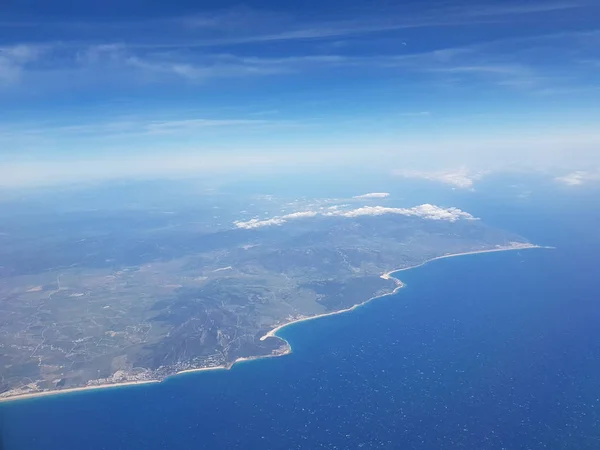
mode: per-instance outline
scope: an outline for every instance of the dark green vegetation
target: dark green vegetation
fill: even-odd
[[[524,241],[521,237],[488,227],[478,220],[428,220],[396,214],[350,217],[320,215],[252,229],[237,228],[233,222],[258,216],[264,218],[345,202],[348,209],[370,204],[386,204],[386,200],[330,200],[286,203],[270,198],[225,198],[212,194],[196,198],[196,204],[176,208],[128,206],[119,208],[106,206],[97,210],[71,209],[12,210],[4,215],[0,232],[0,393],[6,396],[44,390],[129,381],[161,379],[182,370],[230,364],[238,358],[275,354],[286,350],[286,344],[277,338],[259,339],[276,325],[298,318],[343,309],[394,289],[394,281],[380,278],[384,272],[420,263],[440,255],[487,249]]]

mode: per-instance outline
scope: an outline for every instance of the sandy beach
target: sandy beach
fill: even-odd
[[[228,370],[238,363],[260,359],[283,356],[292,353],[292,348],[288,341],[278,336],[277,332],[286,327],[298,323],[322,318],[352,311],[374,300],[395,294],[405,285],[402,281],[391,274],[408,270],[423,266],[433,261],[443,259],[461,256],[507,251],[512,251],[541,248],[551,249],[554,247],[547,247],[528,244],[520,244],[516,245],[506,246],[496,248],[444,255],[433,258],[416,265],[392,270],[382,274],[380,278],[393,280],[396,285],[392,291],[369,299],[345,309],[312,316],[301,317],[276,326],[260,338],[261,342],[270,337],[275,337],[285,342],[286,347],[284,351],[268,355],[245,357],[238,358],[230,364],[226,365],[182,370],[166,378],[170,378],[181,374],[220,370]],[[146,380],[87,386],[57,390],[34,392],[6,397],[0,397],[0,403],[44,396],[65,394],[93,390],[154,383],[159,383],[163,380]]]
[[[312,316],[303,317],[280,325],[270,331],[260,338],[261,341],[271,337],[279,337],[275,334],[280,330],[290,325],[298,323],[335,315],[345,313],[356,309],[375,299],[395,294],[398,290],[404,286],[402,282],[386,273],[386,274],[381,275],[381,278],[394,280],[396,286],[394,290],[383,295],[374,297],[348,308],[340,310]]]
[[[59,390],[54,390],[34,392],[18,395],[7,397],[0,397],[0,403],[5,402],[53,395],[57,395],[94,390],[113,388],[136,385],[159,383],[159,380],[144,380],[142,381],[132,381],[120,383],[115,383],[95,385],[78,387]]]

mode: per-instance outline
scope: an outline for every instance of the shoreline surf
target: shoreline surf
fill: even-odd
[[[276,334],[282,329],[295,324],[352,311],[369,303],[374,300],[395,294],[406,285],[399,278],[392,276],[392,274],[420,267],[437,260],[455,257],[505,251],[512,251],[532,249],[553,249],[554,247],[529,244],[521,244],[481,250],[443,255],[433,258],[412,266],[396,269],[383,273],[380,277],[387,280],[392,279],[396,285],[392,291],[368,299],[351,307],[312,316],[302,317],[276,326],[260,338],[261,342],[269,338],[277,338],[284,342],[285,349],[281,352],[264,355],[245,357],[241,357],[226,365],[188,369],[177,372],[160,380],[143,380],[85,386],[56,390],[39,391],[0,397],[0,403],[57,395],[61,395],[92,390],[122,387],[155,383],[161,383],[169,379],[183,374],[219,370],[229,370],[239,363],[261,359],[284,356],[292,353],[292,347],[288,341]]]

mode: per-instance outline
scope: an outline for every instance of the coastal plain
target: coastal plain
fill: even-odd
[[[3,221],[0,252],[0,400],[84,388],[158,381],[181,372],[230,366],[237,361],[289,353],[289,344],[275,335],[276,330],[287,323],[346,310],[399,288],[399,281],[383,274],[421,264],[432,259],[457,254],[533,247],[524,237],[495,228],[467,215],[448,216],[440,209],[433,210],[441,216],[422,216],[426,208],[411,210],[380,206],[387,199],[348,199],[292,200],[261,196],[229,201],[207,194],[200,206],[172,208],[132,205],[120,208],[79,209],[12,214]]]

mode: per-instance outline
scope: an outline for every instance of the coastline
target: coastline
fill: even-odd
[[[380,277],[386,280],[392,279],[396,285],[392,291],[370,298],[365,301],[344,309],[306,317],[302,317],[276,326],[260,338],[261,342],[272,336],[283,341],[285,346],[284,351],[267,355],[241,357],[226,365],[188,369],[180,371],[161,380],[148,380],[130,381],[119,383],[112,383],[78,387],[59,390],[51,390],[27,393],[4,397],[0,397],[0,403],[9,402],[53,395],[57,395],[94,390],[155,383],[160,383],[168,379],[182,374],[218,370],[229,370],[236,364],[260,359],[284,356],[292,353],[292,348],[288,341],[276,335],[280,330],[294,324],[344,313],[354,310],[374,300],[395,294],[406,285],[399,278],[392,276],[393,273],[400,272],[420,267],[437,260],[455,257],[505,251],[511,251],[533,249],[553,249],[554,247],[529,244],[518,244],[520,245],[502,246],[485,250],[479,250],[438,256],[412,266],[396,269],[383,273]]]
[[[555,247],[549,246],[542,246],[531,244],[525,244],[521,246],[507,246],[484,250],[480,250],[453,254],[448,254],[432,258],[419,264],[390,271],[382,275],[382,278],[390,278],[392,273],[405,271],[423,266],[431,262],[438,260],[456,257],[488,253],[507,251],[512,251],[532,249],[555,249]]]
[[[160,383],[160,380],[141,380],[137,381],[130,381],[119,383],[100,384],[98,385],[84,386],[59,390],[52,390],[33,392],[7,397],[0,397],[0,403],[47,396],[66,394],[91,390],[96,390],[129,386],[147,384]]]
[[[517,246],[507,246],[489,249],[443,255],[429,259],[421,263],[412,266],[396,269],[383,273],[380,277],[387,280],[391,279],[396,283],[396,287],[391,292],[370,298],[365,301],[348,308],[318,315],[300,318],[280,325],[271,330],[259,339],[262,341],[269,337],[276,337],[283,339],[275,334],[286,327],[296,323],[317,319],[324,317],[340,314],[354,310],[372,301],[386,296],[393,295],[400,289],[405,286],[401,280],[391,274],[421,267],[433,261],[455,257],[505,251],[510,251],[532,249],[552,249],[555,247],[532,245],[534,244],[525,244]]]

